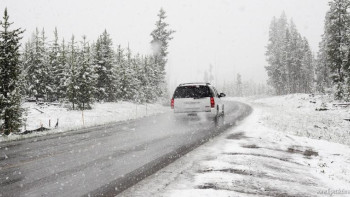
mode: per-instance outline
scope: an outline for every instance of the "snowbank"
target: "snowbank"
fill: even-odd
[[[129,120],[166,112],[169,111],[169,107],[166,107],[159,104],[151,104],[143,105],[126,102],[120,102],[116,103],[97,103],[93,105],[91,110],[80,111],[72,110],[60,106],[48,105],[42,105],[40,106],[34,103],[24,103],[22,108],[26,109],[26,113],[24,116],[26,123],[21,129],[22,131],[27,130],[31,130],[39,128],[42,126],[51,130],[42,132],[23,135],[10,134],[9,136],[0,136],[0,142],[3,141],[15,140],[29,137],[45,135],[53,133],[66,132],[64,131],[74,130],[86,127],[106,124],[114,122]],[[58,125],[55,129],[57,122],[58,120]]]
[[[312,96],[305,94],[292,94],[294,95],[279,96],[254,100],[255,101],[250,102],[254,105],[260,107],[265,111],[261,120],[266,126],[274,127],[276,130],[295,135],[308,137],[316,139],[323,139],[334,142],[350,145],[350,122],[343,119],[350,118],[350,107],[339,107],[332,105],[335,103],[330,96],[318,95]],[[321,108],[326,108],[326,111],[318,111],[316,110]]]

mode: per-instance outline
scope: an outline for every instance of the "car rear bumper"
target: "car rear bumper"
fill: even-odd
[[[176,117],[193,116],[199,116],[212,117],[216,117],[217,113],[217,110],[213,108],[209,111],[178,111],[174,110],[174,114]]]

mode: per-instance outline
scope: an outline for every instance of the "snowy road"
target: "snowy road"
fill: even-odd
[[[251,109],[248,105],[230,101],[226,101],[225,106],[225,120],[213,121],[205,121],[194,118],[189,121],[174,121],[171,114],[162,114],[137,120],[84,129],[78,131],[11,142],[0,143],[0,196],[74,196],[89,195],[96,196],[101,195],[112,196],[118,193],[173,161],[177,158],[221,132],[249,113]]]
[[[312,139],[308,137],[289,134],[284,130],[277,130],[272,127],[277,121],[266,122],[270,119],[276,119],[281,120],[277,128],[285,125],[284,121],[290,121],[290,125],[295,124],[294,128],[299,126],[301,130],[309,131],[315,125],[320,124],[320,120],[312,121],[311,117],[308,124],[300,124],[301,120],[307,116],[300,116],[302,110],[309,117],[320,116],[320,113],[312,108],[308,99],[299,99],[306,97],[298,95],[290,95],[286,96],[266,98],[266,101],[260,100],[247,103],[254,108],[253,113],[243,121],[206,143],[165,167],[121,193],[121,197],[141,197],[145,196],[162,197],[223,197],[280,196],[286,197],[303,196],[350,196],[350,146],[319,139]],[[328,135],[335,137],[337,133],[332,134],[329,129]],[[327,113],[333,114],[336,110]],[[289,111],[291,114],[283,113]]]

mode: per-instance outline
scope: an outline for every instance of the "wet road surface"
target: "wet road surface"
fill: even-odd
[[[196,116],[183,119],[175,119],[172,113],[161,114],[136,120],[88,128],[76,131],[10,142],[0,143],[0,196],[113,196],[148,176],[232,126],[250,113],[251,108],[244,104],[225,100],[225,116],[215,120],[206,120]]]

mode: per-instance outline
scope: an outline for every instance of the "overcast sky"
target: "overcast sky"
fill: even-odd
[[[252,80],[258,82],[265,82],[267,77],[264,67],[267,63],[264,56],[268,39],[269,25],[273,16],[279,17],[284,10],[287,16],[293,19],[300,33],[308,39],[314,53],[318,51],[318,44],[321,38],[325,14],[328,9],[328,0],[146,0],[14,0],[0,0],[1,13],[7,7],[11,19],[16,26],[26,29],[23,41],[28,39],[37,26],[41,30],[43,27],[51,40],[55,26],[58,28],[59,36],[69,40],[73,33],[79,40],[83,34],[91,41],[96,39],[105,29],[109,32],[115,45],[120,44],[125,47],[129,44],[131,49],[142,54],[151,54],[150,33],[154,28],[159,10],[162,6],[168,15],[167,21],[171,28],[175,30],[174,39],[170,42],[168,67],[169,81],[173,84],[190,81],[203,81],[204,71],[208,69],[211,63],[214,68],[214,74],[218,83],[220,82],[232,80],[236,73],[241,73],[244,80]]]

